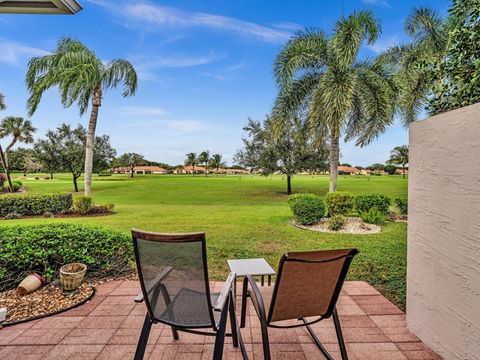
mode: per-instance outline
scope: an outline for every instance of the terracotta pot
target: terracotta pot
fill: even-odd
[[[65,265],[60,268],[60,282],[63,290],[68,292],[73,291],[79,288],[83,281],[87,268],[86,264],[78,263],[71,263]]]
[[[22,281],[18,286],[16,290],[20,295],[25,295],[30,293],[36,290],[41,287],[44,283],[45,282],[44,278],[39,275],[35,273],[33,273],[22,280]]]

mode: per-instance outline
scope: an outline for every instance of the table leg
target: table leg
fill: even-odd
[[[271,275],[268,275],[268,286],[271,286]]]
[[[264,284],[264,275],[262,275],[261,278],[261,285],[263,288]]]

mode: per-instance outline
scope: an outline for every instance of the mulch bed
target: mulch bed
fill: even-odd
[[[1,326],[5,326],[27,321],[59,313],[80,305],[86,302],[94,295],[95,291],[91,285],[84,282],[76,292],[68,295],[64,294],[58,283],[54,283],[46,285],[33,293],[22,296],[18,294],[15,290],[11,290],[0,293],[0,307],[7,308],[7,316],[6,321],[0,324]]]
[[[90,217],[98,217],[114,215],[116,213],[114,212],[110,212],[106,213],[101,213],[84,215],[76,214],[70,213],[72,214],[55,214],[51,217],[53,218],[69,218]],[[22,216],[18,219],[14,219],[17,220],[28,219],[47,218],[43,215],[24,215],[26,216]],[[0,220],[7,220],[3,217],[0,217]]]
[[[303,225],[293,221],[291,223],[293,226],[301,229],[320,232],[329,233],[352,234],[372,234],[381,232],[381,227],[377,225],[364,223],[360,218],[352,217],[347,217],[345,226],[338,230],[332,230],[328,229],[327,224],[329,218],[325,218],[321,219],[319,223],[312,225]]]

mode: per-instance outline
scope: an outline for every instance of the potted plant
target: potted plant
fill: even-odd
[[[86,264],[78,263],[70,263],[65,265],[60,268],[60,282],[63,290],[67,292],[73,291],[79,288],[83,281],[87,268]]]
[[[25,295],[35,291],[41,287],[45,282],[44,278],[36,273],[32,273],[22,280],[20,284],[18,286],[16,290],[20,295]]]

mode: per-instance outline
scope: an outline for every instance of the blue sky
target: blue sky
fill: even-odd
[[[294,31],[306,27],[317,27],[329,32],[341,14],[347,15],[356,9],[372,9],[382,24],[382,35],[375,45],[362,47],[361,57],[373,56],[393,44],[406,40],[403,30],[403,22],[413,6],[426,5],[445,15],[449,4],[447,0],[346,0],[342,1],[284,0],[141,1],[125,0],[80,0],[84,10],[74,16],[0,15],[0,91],[6,95],[7,110],[0,115],[26,116],[25,105],[28,95],[24,83],[27,62],[31,57],[46,54],[54,49],[57,40],[63,36],[73,36],[86,44],[103,59],[126,58],[134,64],[139,75],[139,87],[136,96],[124,99],[119,89],[106,93],[100,113],[97,134],[110,134],[112,143],[120,154],[124,152],[139,152],[149,159],[174,164],[183,163],[186,153],[207,150],[220,153],[231,163],[234,153],[241,147],[242,129],[248,117],[260,119],[270,111],[277,91],[272,73],[272,63],[276,55]],[[356,148],[353,143],[341,144],[342,161],[357,165],[367,165],[386,160],[392,147],[408,143],[408,132],[398,123],[367,148]],[[63,122],[87,124],[88,114],[81,118],[76,107],[65,109],[61,106],[56,88],[45,95],[39,108],[31,120],[38,129],[37,138]]]

